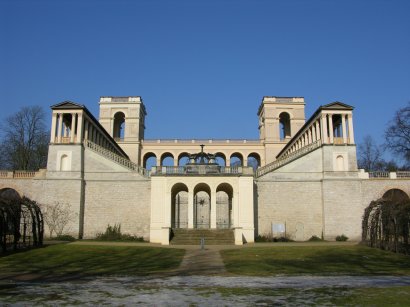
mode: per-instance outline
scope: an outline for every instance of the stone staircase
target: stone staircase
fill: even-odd
[[[172,229],[170,245],[196,245],[200,246],[201,238],[205,238],[205,245],[234,245],[234,231],[230,229]]]

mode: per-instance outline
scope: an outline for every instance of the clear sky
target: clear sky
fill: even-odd
[[[356,139],[360,141],[368,133],[381,142],[385,126],[396,110],[410,101],[410,1],[353,0],[335,1],[330,0],[250,1],[231,0],[183,1],[69,0],[0,0],[0,79],[1,119],[15,112],[23,105],[41,105],[45,107],[67,100],[86,105],[97,118],[99,96],[142,96],[147,109],[146,138],[258,138],[258,121],[256,113],[263,96],[305,96],[307,118],[320,106],[337,100],[355,106],[354,117]]]

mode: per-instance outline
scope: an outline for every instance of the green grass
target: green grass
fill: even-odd
[[[226,250],[221,251],[222,257],[228,272],[241,275],[251,275],[262,276],[283,274],[290,275],[310,274],[319,275],[410,275],[410,257],[402,255],[363,246],[356,245],[354,246],[306,246],[256,247],[240,249]]]
[[[0,272],[3,274],[8,274],[25,272],[31,274],[38,274],[45,276],[80,275],[80,276],[95,275],[145,275],[159,273],[177,268],[182,260],[185,251],[180,249],[169,249],[153,247],[123,246],[103,246],[60,244],[36,249],[0,257]]]
[[[318,306],[316,305],[347,306],[410,306],[410,286],[402,286],[400,287],[388,287],[380,288],[376,287],[362,288],[331,287],[321,288],[276,288],[272,289],[264,288],[223,288],[225,287],[202,289],[196,289],[205,296],[216,292],[225,297],[235,296],[233,297],[242,296],[246,297],[253,296],[258,296],[258,303],[263,303],[267,305],[281,305],[285,302],[289,305]]]

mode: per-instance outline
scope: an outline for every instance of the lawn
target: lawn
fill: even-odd
[[[228,272],[241,275],[249,275],[262,276],[283,274],[286,275],[300,275],[304,274],[321,275],[410,275],[410,257],[360,245],[352,246],[308,246],[254,247],[240,249],[224,250],[220,252]]]
[[[55,277],[67,275],[77,275],[81,276],[96,275],[144,275],[162,273],[177,268],[182,260],[185,251],[181,249],[169,249],[153,247],[123,246],[104,246],[60,244],[36,249],[0,257],[0,271],[2,275],[17,273],[38,274],[42,277]]]

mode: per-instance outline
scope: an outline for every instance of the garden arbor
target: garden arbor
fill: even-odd
[[[19,194],[13,189],[10,188],[0,189],[0,243],[1,251],[5,252],[10,249],[16,250],[20,248],[24,248],[34,246],[41,246],[43,242],[43,235],[44,231],[43,216],[37,203],[25,197],[21,198]]]

